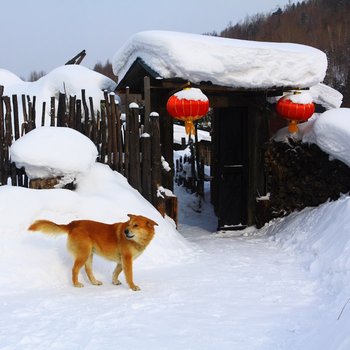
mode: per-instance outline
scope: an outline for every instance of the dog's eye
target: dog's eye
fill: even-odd
[[[135,224],[132,226],[137,227],[138,227],[138,224]]]

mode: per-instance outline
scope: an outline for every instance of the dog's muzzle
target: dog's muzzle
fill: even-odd
[[[131,239],[134,237],[134,233],[133,235],[127,228],[124,232],[127,239]]]

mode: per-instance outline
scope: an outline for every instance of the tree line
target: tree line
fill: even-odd
[[[279,8],[273,12],[265,14],[257,14],[253,16],[247,17],[242,21],[234,25],[230,24],[223,30],[219,34],[214,32],[209,34],[223,37],[249,40],[281,42],[289,42],[303,44],[315,47],[325,52],[328,58],[328,68],[325,83],[341,92],[344,96],[343,107],[350,107],[350,23],[349,19],[350,7],[350,0],[309,0],[295,3],[289,3],[283,9]]]

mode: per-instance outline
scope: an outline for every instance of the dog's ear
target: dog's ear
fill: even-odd
[[[148,224],[149,224],[153,226],[158,226],[158,224],[154,221],[150,219],[148,219]]]
[[[127,216],[131,219],[132,219],[137,216],[132,214],[127,214]]]

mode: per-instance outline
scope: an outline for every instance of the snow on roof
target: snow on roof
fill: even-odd
[[[115,54],[112,61],[114,72],[121,81],[133,63],[139,58],[162,78],[180,78],[196,83],[207,81],[217,85],[244,88],[265,88],[277,86],[281,87],[290,86],[303,88],[312,86],[322,82],[325,76],[327,67],[327,56],[319,50],[308,46],[288,43],[277,43],[259,42],[167,31],[145,31],[134,34]]]
[[[69,176],[74,178],[77,174],[84,173],[89,170],[96,160],[98,153],[96,148],[92,141],[84,135],[73,129],[62,127],[43,127],[32,130],[28,133],[14,142],[10,148],[11,160],[15,162],[18,168],[25,167],[25,171],[29,178],[43,178],[59,176]]]
[[[0,69],[0,85],[4,85],[4,95],[10,96],[14,94],[20,95],[25,94],[31,97],[36,96],[36,114],[39,121],[41,118],[43,102],[46,102],[46,118],[49,118],[50,106],[50,101],[51,97],[58,98],[60,92],[70,95],[74,95],[81,100],[81,90],[85,89],[87,98],[92,96],[95,109],[99,107],[100,100],[104,98],[103,94],[103,90],[114,91],[116,87],[116,83],[109,78],[99,73],[79,65],[64,65],[53,70],[46,75],[34,82],[25,82],[12,73],[4,69]],[[20,118],[22,118],[22,113],[21,98],[19,98],[19,108]],[[47,124],[49,124],[49,119],[47,119]],[[41,125],[38,121],[36,125]]]

